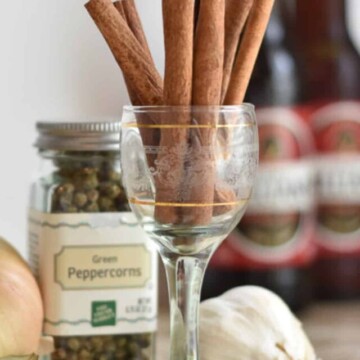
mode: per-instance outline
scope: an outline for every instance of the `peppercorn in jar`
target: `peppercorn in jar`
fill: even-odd
[[[43,297],[45,311],[44,334],[54,337],[55,349],[50,358],[56,360],[136,360],[154,359],[154,347],[157,316],[157,254],[130,211],[121,181],[120,160],[120,124],[113,122],[93,123],[39,123],[37,127],[39,135],[36,145],[41,162],[40,175],[32,186],[29,217],[29,238],[30,262],[39,282]]]

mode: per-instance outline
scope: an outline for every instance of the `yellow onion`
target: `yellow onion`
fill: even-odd
[[[36,353],[38,348],[41,334],[43,317],[43,307],[39,289],[30,269],[26,263],[13,247],[4,240],[0,238],[0,358],[23,356],[30,354]]]

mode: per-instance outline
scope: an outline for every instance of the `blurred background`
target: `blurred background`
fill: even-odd
[[[360,359],[358,323],[360,314],[358,301],[360,296],[360,68],[359,26],[357,19],[360,2],[341,0],[277,0],[246,99],[257,106],[260,141],[260,169],[252,200],[245,216],[237,228],[220,247],[214,256],[205,277],[203,298],[217,296],[231,288],[246,284],[263,286],[277,292],[300,317],[316,348],[319,357],[327,360]]]
[[[113,116],[121,117],[122,106],[129,103],[121,73],[100,33],[84,8],[85,0],[29,0],[9,1],[0,1],[0,40],[1,46],[0,69],[0,117],[2,121],[2,129],[0,133],[0,161],[2,165],[0,187],[0,233],[14,243],[22,253],[26,254],[26,216],[30,181],[37,168],[36,152],[32,145],[36,139],[35,124],[38,119],[72,118],[91,116]],[[161,13],[161,0],[138,0],[137,3],[159,71],[163,71],[164,58]]]
[[[294,310],[302,310],[315,299],[350,299],[360,296],[360,103],[360,57],[358,43],[358,26],[350,20],[358,8],[355,3],[339,0],[277,0],[246,99],[257,106],[260,138],[260,169],[257,183],[249,209],[237,229],[220,248],[215,255],[205,281],[204,297],[212,297],[241,284],[253,284],[265,286],[280,294]]]
[[[229,288],[247,283],[269,287],[281,295],[294,310],[305,310],[314,300],[346,299],[351,301],[360,297],[360,150],[360,6],[359,0],[297,0],[278,0],[248,94],[248,101],[257,104],[260,129],[261,171],[254,199],[244,220],[219,250],[210,266],[205,283],[203,298],[217,295]],[[19,0],[0,3],[0,88],[1,102],[0,161],[2,165],[0,187],[0,234],[15,244],[22,253],[26,255],[26,220],[29,186],[37,165],[36,153],[32,146],[35,139],[35,121],[40,120],[102,116],[121,117],[122,105],[129,103],[121,74],[106,44],[83,7],[85,0]],[[161,14],[161,0],[136,0],[156,63],[162,73],[164,61]],[[318,316],[326,318],[329,310],[317,310]],[[354,312],[343,314],[343,319],[354,319]]]

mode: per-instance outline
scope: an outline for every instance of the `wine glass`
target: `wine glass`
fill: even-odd
[[[167,276],[170,302],[171,332],[170,360],[200,360],[198,345],[198,328],[200,295],[204,274],[208,263],[215,250],[239,222],[244,213],[252,191],[258,165],[258,134],[254,108],[250,103],[239,106],[211,107],[125,107],[123,113],[121,156],[124,185],[126,189],[131,207],[145,231],[155,243],[165,266]]]

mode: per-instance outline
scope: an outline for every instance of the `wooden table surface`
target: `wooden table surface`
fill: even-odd
[[[301,317],[305,328],[313,344],[320,359],[325,360],[360,360],[360,303],[349,303],[319,304],[314,306]]]
[[[305,329],[311,340],[316,350],[317,356],[322,360],[360,360],[360,303],[354,303],[348,302],[346,303],[322,303],[314,306],[305,312],[300,316]],[[168,327],[168,315],[164,310],[160,317],[157,359],[164,360],[168,359],[169,334]],[[243,360],[253,360],[251,359],[240,359]]]

